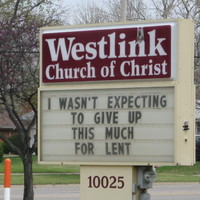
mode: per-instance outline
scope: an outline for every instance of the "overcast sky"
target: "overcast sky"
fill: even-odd
[[[61,0],[63,1],[63,5],[68,7],[68,8],[72,7],[70,8],[76,8],[76,4],[77,6],[80,2],[81,5],[86,4],[86,2],[94,2],[101,5],[102,4],[103,6],[103,2],[107,1],[109,0]],[[69,19],[70,23],[72,23],[71,20],[70,21]]]
[[[107,2],[110,0],[61,0],[63,1],[63,5],[68,7],[69,8],[71,7],[76,8],[76,5],[80,4],[83,5],[87,3],[88,2],[95,2],[97,4],[101,5],[103,7],[105,2]],[[145,0],[145,3],[149,3],[149,0]]]
[[[76,5],[81,2],[85,2],[90,1],[88,2],[92,1],[95,2],[99,4],[103,4],[105,1],[109,1],[107,0],[63,0],[64,4],[68,6],[75,5]],[[150,0],[145,0],[144,3],[146,3]]]
[[[83,0],[63,0],[64,4],[68,6],[75,5],[76,5],[81,2],[83,2]],[[93,1],[97,3],[101,2],[103,0],[84,0],[84,2],[87,1]]]

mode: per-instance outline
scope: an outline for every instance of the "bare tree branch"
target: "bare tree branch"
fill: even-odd
[[[16,17],[19,5],[20,1],[21,0],[17,0],[14,7],[14,12],[11,19],[10,23],[12,24],[13,21]]]

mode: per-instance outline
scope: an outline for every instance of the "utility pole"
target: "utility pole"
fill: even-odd
[[[199,8],[200,6],[200,0],[196,0],[196,3]]]
[[[121,0],[121,4],[120,15],[120,21],[126,21],[126,16],[127,4],[127,0]]]

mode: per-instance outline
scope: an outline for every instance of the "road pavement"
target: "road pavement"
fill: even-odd
[[[155,183],[152,189],[148,190],[151,195],[151,200],[200,200],[200,184],[198,183]]]
[[[152,189],[148,190],[151,195],[151,200],[200,200],[200,184],[198,183],[155,183]],[[80,185],[36,185],[35,187],[34,185],[35,200],[79,200],[80,198]],[[12,185],[11,190],[11,200],[22,200],[23,192],[23,186],[20,186]],[[0,187],[0,200],[3,200],[3,191],[4,189],[2,185]]]

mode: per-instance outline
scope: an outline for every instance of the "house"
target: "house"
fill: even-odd
[[[8,138],[16,134],[16,128],[15,126],[10,119],[7,112],[3,112],[1,113],[0,114],[0,134],[2,134],[6,137]],[[1,138],[0,141],[1,142],[2,142]]]
[[[16,128],[12,121],[10,119],[7,112],[2,112],[4,113],[0,113],[0,134],[2,134],[6,137],[8,138],[16,134]],[[21,116],[21,119],[26,122],[27,122],[32,119],[33,115],[33,112],[31,112]],[[34,125],[31,131],[31,145],[33,144],[35,133],[36,135],[36,126]],[[1,142],[2,142],[1,138],[0,141]]]

